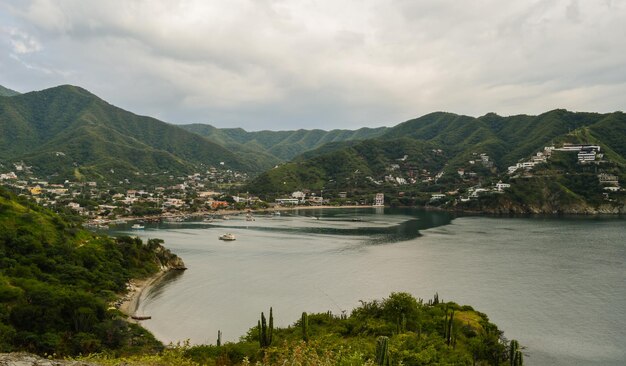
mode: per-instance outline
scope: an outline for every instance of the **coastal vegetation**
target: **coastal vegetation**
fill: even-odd
[[[210,364],[222,365],[241,364],[274,365],[286,362],[311,365],[328,364],[358,365],[501,364],[508,358],[508,343],[501,332],[485,315],[469,307],[440,301],[437,295],[427,303],[406,293],[393,293],[387,299],[364,302],[350,314],[306,313],[290,327],[275,328],[275,314],[271,308],[267,314],[261,313],[258,324],[237,342],[222,342],[220,331],[217,335],[217,345],[182,346],[166,348],[149,333],[138,325],[129,323],[123,314],[112,305],[125,292],[130,278],[147,278],[164,268],[180,265],[180,260],[163,247],[161,240],[153,239],[144,243],[139,238],[123,237],[113,238],[83,230],[78,222],[61,216],[4,190],[0,190],[0,352],[25,351],[54,357],[84,355],[81,359],[100,364]]]
[[[349,314],[335,315],[329,312],[313,314],[303,313],[301,318],[287,328],[273,328],[273,314],[270,309],[269,321],[263,314],[259,323],[237,342],[228,342],[224,344],[191,346],[187,344],[178,345],[168,349],[159,356],[133,356],[121,359],[93,356],[82,359],[113,365],[121,363],[131,365],[159,364],[164,365],[345,365],[471,365],[521,365],[523,361],[522,349],[517,341],[508,342],[496,325],[490,323],[488,317],[469,306],[461,306],[452,302],[441,302],[437,295],[427,303],[406,293],[393,293],[387,298],[363,303]]]
[[[153,352],[162,349],[162,345],[148,332],[136,325],[125,322],[125,316],[111,305],[124,292],[130,279],[148,277],[173,263],[179,262],[178,258],[162,246],[162,241],[154,239],[144,243],[138,238],[124,237],[114,238],[85,231],[74,221],[67,220],[59,215],[0,189],[0,352],[25,351],[41,354],[72,355],[106,351],[116,355],[140,352]]]

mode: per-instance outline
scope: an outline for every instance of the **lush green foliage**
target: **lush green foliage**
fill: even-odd
[[[529,157],[546,146],[564,142],[598,144],[611,163],[602,165],[603,171],[614,166],[614,174],[624,177],[626,158],[626,116],[622,111],[608,114],[576,113],[558,109],[536,116],[523,115],[507,117],[490,114],[477,118],[440,112],[430,114],[405,122],[387,130],[383,135],[371,140],[332,143],[305,153],[291,162],[270,170],[256,178],[249,186],[251,192],[270,194],[280,194],[302,189],[351,192],[359,190],[395,193],[399,190],[412,192],[412,203],[427,201],[430,195],[420,198],[420,192],[443,192],[458,188],[461,179],[456,172],[457,168],[467,167],[470,160],[480,160],[477,154],[486,153],[494,164],[494,169],[485,168],[479,163],[470,166],[482,178],[494,178],[506,171],[506,167]],[[602,191],[593,180],[593,167],[580,167],[576,162],[576,154],[569,154],[570,161],[566,162],[558,159],[545,169],[557,169],[551,172],[545,170],[539,174],[559,178],[547,186],[552,192],[532,192],[527,198],[541,194],[570,196],[597,201]],[[390,185],[374,185],[366,176],[383,183],[384,176],[393,174],[392,165],[400,165],[402,170],[416,178],[418,184],[406,185],[392,189]],[[425,170],[429,172],[424,175],[432,177],[439,172],[445,173],[438,180],[420,184],[420,175]],[[585,176],[568,177],[564,175],[568,172],[582,172]],[[491,197],[489,201],[497,201],[502,199]],[[477,207],[483,203],[472,202]],[[407,159],[399,162],[405,154]]]
[[[298,160],[282,165],[259,176],[248,187],[249,191],[258,193],[269,192],[291,192],[301,188],[316,189],[338,190],[355,189],[361,187],[377,187],[367,176],[382,179],[382,175],[388,174],[388,166],[407,155],[406,165],[413,171],[418,172],[422,169],[437,171],[445,166],[446,156],[433,151],[434,146],[428,143],[417,143],[408,137],[394,140],[386,141],[378,139],[359,142],[353,146],[324,154],[308,160]]]
[[[126,290],[126,283],[132,278],[142,278],[155,273],[174,256],[161,246],[162,241],[156,239],[144,244],[140,239],[127,237],[113,238],[97,235],[82,229],[51,212],[23,200],[19,200],[4,191],[0,191],[0,351],[24,350],[41,354],[72,354],[96,352],[106,350],[122,352],[159,347],[159,343],[148,333],[138,326],[128,324],[117,310],[110,310],[108,304]]]
[[[405,293],[394,293],[382,301],[364,302],[348,316],[334,316],[330,313],[306,314],[291,327],[274,330],[272,346],[260,348],[258,341],[258,327],[252,328],[239,343],[227,343],[221,346],[198,346],[185,350],[186,355],[198,363],[213,365],[247,364],[257,362],[261,365],[290,364],[311,365],[361,365],[368,364],[417,365],[469,365],[476,364],[491,365],[502,364],[508,357],[506,343],[497,327],[489,321],[486,315],[475,311],[470,307],[449,303],[424,303]],[[303,340],[303,329],[306,329],[307,340]],[[386,347],[380,351],[381,344]],[[454,317],[449,316],[454,312]]]
[[[126,178],[142,179],[144,175],[139,173],[179,174],[193,172],[201,166],[217,166],[224,161],[229,169],[254,171],[256,167],[243,161],[230,151],[197,135],[155,119],[136,115],[111,105],[85,90],[74,86],[60,86],[37,92],[32,92],[9,98],[0,98],[0,158],[24,161],[36,168],[35,172],[48,175],[56,173],[65,178],[74,178],[75,168],[88,179],[106,178],[112,180],[120,180]]]
[[[5,97],[10,97],[21,94],[19,92],[12,90],[1,85],[0,86],[0,96]]]
[[[180,125],[180,127],[203,136],[212,141],[230,149],[245,154],[249,153],[258,154],[271,160],[271,165],[283,161],[287,161],[307,151],[319,148],[328,144],[333,144],[341,142],[364,140],[380,136],[388,129],[384,127],[378,128],[363,128],[356,130],[337,130],[325,131],[317,129],[313,130],[277,131],[261,131],[249,132],[239,128],[227,128],[221,129],[205,124]]]

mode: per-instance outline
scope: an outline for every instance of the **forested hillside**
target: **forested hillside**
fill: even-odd
[[[78,223],[67,220],[52,212],[14,196],[0,189],[0,352],[17,351],[28,351],[40,354],[75,355],[81,353],[108,351],[120,354],[161,349],[160,344],[148,332],[123,320],[122,314],[109,305],[122,293],[126,291],[126,284],[132,278],[144,278],[173,263],[178,263],[177,257],[161,246],[162,241],[154,239],[144,243],[139,239],[127,237],[114,238],[98,235],[80,228]]]
[[[181,125],[180,127],[203,136],[210,140],[234,151],[251,152],[260,153],[274,158],[275,162],[288,161],[303,153],[323,146],[327,144],[348,141],[359,141],[380,136],[386,131],[387,127],[373,128],[362,128],[355,130],[343,130],[339,129],[328,131],[316,129],[312,130],[276,131],[259,131],[249,132],[239,128],[218,128],[204,124],[192,124],[190,125]]]
[[[21,94],[20,93],[16,91],[9,89],[1,85],[0,86],[0,96],[4,96],[9,97],[17,95]]]
[[[74,178],[76,168],[83,175],[95,180],[118,180],[130,177],[140,179],[143,174],[180,174],[191,173],[203,167],[219,166],[222,161],[230,169],[252,171],[258,168],[253,164],[249,164],[232,152],[197,135],[155,119],[136,115],[111,105],[85,90],[74,86],[61,86],[37,92],[32,92],[9,98],[0,98],[0,159],[15,161],[23,160],[28,165],[32,165],[36,174],[53,175]]]
[[[626,114],[619,112],[606,114],[569,112],[564,110],[554,110],[537,116],[522,115],[507,117],[490,114],[477,118],[449,113],[438,112],[405,122],[387,130],[382,136],[360,142],[339,142],[327,145],[303,154],[292,161],[269,171],[256,178],[248,187],[259,193],[286,193],[301,189],[351,191],[357,188],[390,192],[404,191],[421,192],[453,191],[469,184],[488,184],[495,180],[506,178],[507,168],[542,151],[545,146],[567,143],[599,145],[604,156],[602,164],[587,168],[574,164],[570,166],[571,174],[597,174],[604,171],[623,177],[625,172],[626,154]],[[471,172],[470,179],[462,171]]]

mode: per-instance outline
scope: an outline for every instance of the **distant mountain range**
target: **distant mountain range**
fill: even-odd
[[[144,174],[179,174],[190,173],[203,166],[218,165],[222,162],[229,168],[244,171],[255,171],[255,166],[245,161],[229,150],[198,135],[150,117],[139,116],[111,105],[80,87],[65,85],[36,92],[32,92],[10,97],[0,97],[0,160],[9,161],[23,160],[42,176],[53,175],[64,177],[83,176],[93,179],[111,180],[140,177]]]
[[[32,166],[37,175],[69,179],[80,177],[88,179],[116,181],[130,177],[137,181],[147,180],[144,176],[171,174],[188,174],[210,166],[219,166],[223,162],[225,168],[255,175],[306,151],[320,147],[329,142],[363,139],[380,136],[386,128],[330,131],[315,130],[247,132],[238,128],[219,129],[209,125],[196,124],[180,126],[166,123],[150,117],[140,116],[111,105],[88,91],[76,86],[63,85],[36,92],[21,94],[1,86],[0,107],[0,161],[22,161]]]
[[[382,181],[386,175],[393,175],[392,168],[401,160],[404,169],[419,175],[433,176],[437,173],[456,174],[457,168],[462,168],[482,154],[487,155],[497,172],[504,173],[507,167],[542,150],[544,146],[561,142],[584,143],[599,145],[610,160],[619,164],[626,164],[626,115],[620,111],[608,114],[588,113],[577,113],[558,109],[536,116],[522,115],[507,117],[490,114],[477,118],[442,112],[432,113],[385,130],[379,137],[359,142],[345,142],[327,145],[303,154],[289,163],[268,171],[257,177],[248,188],[261,192],[265,191],[288,192],[296,188],[318,189],[333,187],[363,186],[374,181]]]
[[[383,135],[387,129],[386,127],[374,128],[361,128],[357,130],[345,130],[339,129],[328,131],[316,129],[312,130],[274,131],[266,131],[249,132],[239,128],[218,128],[205,124],[191,124],[189,125],[180,125],[179,127],[201,135],[212,141],[232,150],[243,150],[266,155],[270,157],[274,157],[277,162],[290,160],[304,152],[322,147],[327,144],[348,141],[356,141],[374,138]]]
[[[572,112],[558,109],[535,116],[523,115],[504,117],[491,113],[478,118],[442,112],[433,113],[390,127],[324,131],[320,130],[268,131],[249,132],[239,128],[217,128],[206,124],[173,125],[149,117],[139,116],[114,106],[79,87],[66,85],[35,92],[20,94],[1,87],[0,106],[0,162],[23,161],[42,177],[86,178],[114,181],[130,177],[140,182],[146,176],[187,174],[212,166],[219,166],[259,176],[248,186],[251,192],[287,192],[298,189],[376,187],[390,177],[397,165],[418,181],[423,177],[444,176],[455,173],[482,154],[489,155],[491,175],[506,172],[506,167],[532,155],[547,145],[565,142],[576,142],[600,145],[604,154],[619,167],[626,165],[626,115],[621,112],[604,114]]]

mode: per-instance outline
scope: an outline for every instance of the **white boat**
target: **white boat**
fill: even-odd
[[[145,229],[145,226],[139,224],[136,224],[132,225],[131,229],[139,230],[141,229]]]
[[[220,236],[219,237],[220,240],[228,241],[232,241],[236,240],[235,235],[231,233],[227,233]]]

